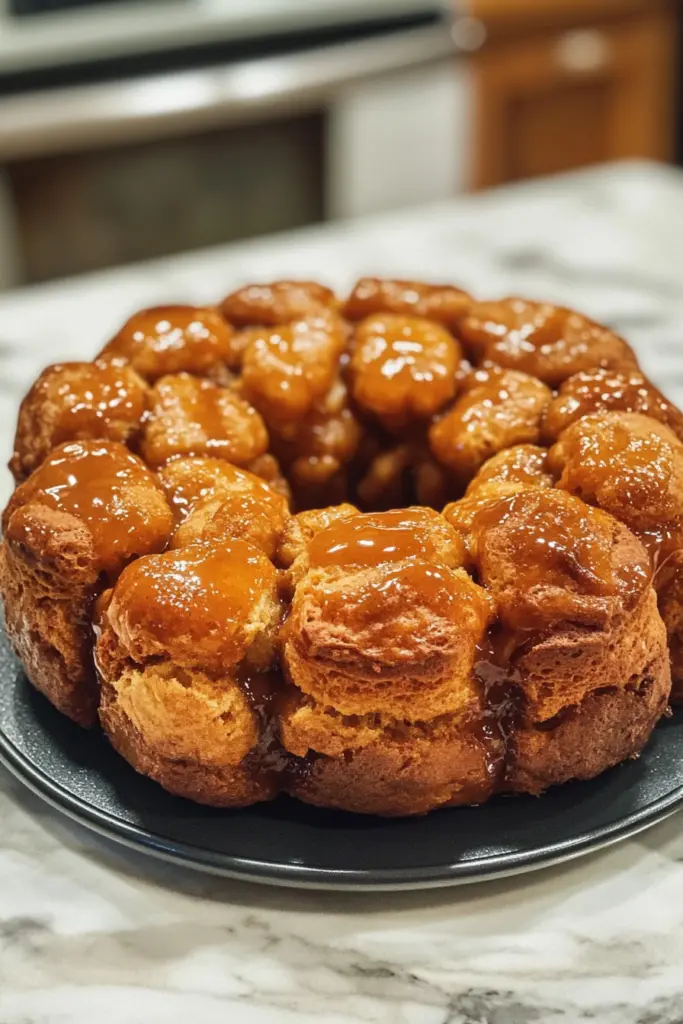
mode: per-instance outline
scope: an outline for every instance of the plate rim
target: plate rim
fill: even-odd
[[[79,824],[120,845],[184,867],[238,880],[295,888],[346,891],[391,891],[435,888],[495,880],[567,862],[615,844],[653,826],[676,812],[683,804],[683,783],[643,808],[607,826],[590,831],[572,839],[547,844],[533,850],[490,855],[466,862],[447,865],[406,868],[340,869],[292,864],[216,853],[180,840],[172,840],[139,825],[134,825],[76,795],[37,766],[0,730],[0,761],[16,779],[54,808]]]

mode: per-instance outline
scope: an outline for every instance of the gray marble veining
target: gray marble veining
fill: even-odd
[[[683,843],[678,815],[636,838],[572,864],[503,882],[421,893],[364,895],[296,892],[232,883],[149,861],[91,836],[44,806],[0,771],[0,1024],[185,1024],[190,1019],[202,1024],[268,1024],[373,1022],[379,1024],[676,1024],[683,1022]],[[683,402],[683,174],[645,165],[631,165],[538,182],[443,206],[199,253],[0,297],[0,439],[7,456],[19,397],[41,366],[57,358],[89,358],[134,308],[168,300],[210,301],[245,280],[310,274],[343,288],[363,272],[453,280],[484,295],[518,292],[560,300],[613,324],[635,345],[646,369],[671,397]],[[11,484],[2,478],[3,502]]]

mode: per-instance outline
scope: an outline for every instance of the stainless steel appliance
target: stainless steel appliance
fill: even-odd
[[[333,216],[350,216],[450,195],[462,185],[466,145],[467,103],[466,72],[454,56],[479,42],[475,25],[438,3],[421,0],[375,0],[373,6],[349,0],[179,0],[174,3],[118,4],[12,19],[7,8],[0,15],[0,264],[5,270],[0,286],[40,280],[307,223]]]

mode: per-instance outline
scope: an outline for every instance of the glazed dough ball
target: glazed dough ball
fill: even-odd
[[[81,441],[60,445],[14,493],[3,515],[3,529],[6,537],[32,543],[39,538],[31,521],[39,514],[42,525],[39,531],[49,544],[50,522],[62,524],[86,539],[85,545],[90,553],[88,558],[78,543],[78,552],[68,544],[64,549],[65,557],[70,551],[77,569],[87,562],[99,572],[115,575],[134,556],[163,549],[168,540],[172,525],[172,514],[158,481],[141,460],[118,443],[109,441]]]
[[[477,362],[490,363],[527,373],[554,387],[575,373],[597,367],[612,369],[637,369],[636,357],[624,340],[606,328],[571,310],[547,303],[535,302],[514,297],[492,302],[474,303],[459,325],[459,334],[466,348],[472,352]]]
[[[620,523],[602,511],[587,506],[579,499],[558,490],[532,489],[497,501],[485,502],[472,518],[475,559],[480,579],[494,598],[502,622],[513,629],[536,630],[564,623],[578,624],[605,629],[627,615],[650,585],[651,573],[647,553],[640,542]]]
[[[401,430],[433,415],[452,398],[456,390],[456,373],[462,354],[459,346],[446,329],[429,320],[392,314],[378,314],[364,320],[357,326],[349,368],[353,397],[360,407],[376,418],[390,431]]]
[[[229,294],[220,305],[221,313],[228,322],[240,327],[254,325],[271,326],[288,323],[315,314],[326,308],[334,311],[337,307],[337,301],[333,292],[328,288],[315,282],[282,280],[267,284],[253,284],[239,289]]]
[[[593,369],[576,374],[565,381],[546,411],[542,426],[542,438],[549,443],[558,439],[562,432],[583,416],[597,412],[620,411],[642,413],[665,424],[681,439],[683,435],[683,414],[674,406],[637,370],[614,371],[603,369]]]
[[[468,293],[451,285],[442,285],[391,279],[364,278],[358,281],[342,308],[343,315],[354,321],[385,313],[392,313],[400,316],[426,318],[453,330],[474,301]]]
[[[464,384],[464,391],[444,417],[433,424],[429,432],[430,445],[436,459],[456,474],[459,479],[468,482],[486,460],[503,449],[520,444],[535,444],[539,438],[541,417],[552,396],[549,388],[533,377],[517,371],[491,368],[474,372]]]
[[[515,446],[502,451],[485,462],[471,481],[466,492],[466,498],[494,498],[505,497],[532,488],[548,488],[554,486],[554,479],[548,468],[548,454],[546,449],[527,444]]]
[[[154,658],[170,658],[177,666],[224,674],[247,656],[261,668],[267,668],[272,660],[274,636],[280,617],[276,570],[264,554],[245,542],[236,540],[216,545],[203,543],[139,559],[126,568],[115,586],[107,613],[108,620],[124,650],[138,663]]]
[[[213,376],[220,379],[224,374],[225,363],[229,360],[234,332],[215,309],[183,305],[172,305],[143,310],[132,316],[102,351],[101,358],[125,358],[140,376],[152,383],[163,376],[185,372],[201,376]]]
[[[245,349],[242,367],[241,388],[243,394],[260,412],[269,426],[281,430],[286,426],[300,422],[329,391],[337,374],[339,358],[346,345],[347,337],[346,329],[339,318],[324,310],[315,315],[271,328],[253,330]]]
[[[220,387],[208,380],[198,379],[185,373],[161,378],[152,389],[150,414],[145,426],[141,447],[142,456],[152,467],[158,467],[178,456],[205,456],[219,457],[238,465],[244,465],[266,452],[268,445],[268,433],[261,417],[251,405],[229,388]]]
[[[227,540],[243,540],[256,547],[271,559],[275,554],[284,528],[289,516],[289,508],[285,498],[273,490],[262,480],[248,472],[234,467],[229,467],[232,471],[231,477],[226,473],[215,487],[195,501],[185,520],[178,525],[171,540],[171,547],[180,548],[201,540],[220,542]]]
[[[17,482],[21,482],[33,472],[53,449],[64,442],[90,439],[118,441],[125,444],[137,437],[147,405],[148,387],[135,371],[120,361],[108,363],[77,362],[52,365],[43,371],[22,402],[20,409],[14,445],[14,452],[10,467]]]
[[[559,477],[558,486],[606,510],[638,533],[658,532],[665,524],[675,522],[683,513],[683,446],[669,428],[649,417],[640,414],[609,412],[585,416],[569,427],[550,451],[549,462]]]

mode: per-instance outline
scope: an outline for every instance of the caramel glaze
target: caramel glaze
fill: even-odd
[[[259,741],[246,757],[244,764],[283,790],[296,781],[302,781],[310,772],[317,757],[312,751],[305,757],[297,756],[286,750],[281,743],[279,731],[279,720],[286,709],[299,700],[299,693],[296,688],[286,683],[280,671],[256,672],[240,671],[236,680],[250,706],[257,716],[259,723]]]
[[[361,585],[354,595],[354,612],[359,621],[381,620],[381,627],[377,632],[378,639],[385,635],[390,638],[396,628],[392,618],[382,616],[383,603],[391,601],[393,607],[400,606],[401,602],[408,604],[414,602],[416,593],[432,608],[438,607],[444,614],[453,616],[457,608],[472,600],[463,587],[455,585],[449,570],[437,564],[432,564],[419,558],[411,561],[408,555],[408,560],[394,564],[391,560],[377,564],[377,576]],[[321,601],[327,619],[333,621],[335,617],[342,615],[348,600],[338,589],[322,588]]]
[[[520,673],[515,667],[515,658],[528,646],[534,642],[534,634],[530,631],[509,630],[496,623],[485,634],[477,649],[473,672],[481,690],[484,709],[480,719],[471,721],[471,729],[480,739],[487,753],[487,769],[490,779],[498,786],[504,781],[506,767],[513,749],[514,729],[522,710],[524,701]]]
[[[372,567],[385,562],[394,562],[416,558],[433,558],[435,553],[428,531],[433,524],[433,513],[417,508],[354,516],[335,522],[315,535],[309,545],[308,551],[311,567],[345,566]]]
[[[277,572],[262,553],[243,541],[235,540],[216,546],[197,543],[184,548],[137,560],[126,569],[117,583],[110,607],[110,614],[118,632],[130,638],[131,651],[136,660],[166,653],[187,665],[192,664],[209,672],[220,671],[242,659],[251,644],[249,628],[253,617],[264,595],[274,592]]]
[[[52,439],[55,446],[69,440],[85,437],[98,437],[102,427],[112,420],[125,421],[134,427],[140,424],[146,409],[146,390],[142,381],[127,367],[116,361],[108,363],[65,364],[55,370],[73,371],[57,389],[57,396],[63,403]]]
[[[542,424],[542,439],[550,444],[575,421],[588,414],[610,410],[642,413],[670,427],[679,438],[683,440],[683,414],[662,395],[641,372],[627,369],[621,372],[599,368],[575,374],[562,384],[556,396],[546,410]]]
[[[425,317],[455,329],[473,301],[468,293],[451,285],[436,285],[412,281],[370,278],[364,278],[357,283],[352,293],[342,308],[342,314],[351,320],[359,320],[371,315],[389,312],[405,316]]]
[[[143,310],[132,317],[102,351],[102,357],[125,357],[141,376],[152,382],[162,376],[186,371],[202,375],[229,356],[232,330],[215,309],[181,305],[171,305]]]
[[[360,406],[376,416],[390,429],[399,430],[412,423],[415,417],[426,419],[443,407],[456,393],[456,374],[462,355],[459,345],[444,328],[430,320],[392,315],[379,315],[363,320],[357,328],[354,348],[349,367],[353,396]]]
[[[23,485],[16,490],[5,514],[5,527],[15,508],[35,502],[72,515],[87,525],[92,535],[100,570],[113,575],[134,556],[163,548],[170,532],[171,513],[165,501],[155,500],[156,509],[145,506],[141,499],[145,492],[156,499],[163,493],[154,476],[138,458],[116,442],[97,442],[91,441],[66,444],[55,450]]]

